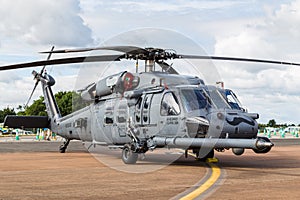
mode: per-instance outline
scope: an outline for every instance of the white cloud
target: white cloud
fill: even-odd
[[[285,61],[300,62],[299,52],[300,48],[298,44],[300,40],[300,1],[296,0],[289,3],[282,3],[280,7],[272,11],[265,9],[266,14],[251,20],[238,20],[235,27],[233,20],[228,24],[232,25],[225,30],[215,33],[216,41],[215,46],[215,54],[236,57],[258,58]],[[261,121],[266,123],[269,119],[276,118],[282,122],[299,122],[299,114],[300,110],[298,105],[300,102],[300,67],[292,66],[282,66],[274,65],[249,63],[251,64],[229,62],[225,63],[216,62],[222,75],[227,87],[232,88],[238,92],[245,103],[251,108],[257,109],[257,112],[263,113]]]
[[[225,30],[215,33],[216,37],[215,52],[217,54],[221,54],[237,56],[259,57],[280,59],[289,58],[289,54],[299,50],[299,46],[296,42],[300,40],[300,1],[296,0],[289,4],[282,4],[279,10],[273,12],[253,21],[251,20],[247,20],[241,23],[236,24],[237,28],[231,22],[231,27],[228,27],[229,31]],[[237,31],[234,33],[232,32],[232,28]]]
[[[112,36],[128,30],[147,27],[162,28],[175,30],[193,37],[196,40],[206,43],[207,37],[209,35],[202,36],[203,32],[209,30],[205,27],[218,27],[218,23],[214,26],[215,23],[213,19],[222,17],[223,14],[236,13],[231,10],[238,10],[242,8],[248,8],[252,1],[229,1],[224,0],[212,1],[185,1],[181,0],[173,1],[161,1],[157,0],[147,1],[103,1],[83,0],[80,5],[83,11],[81,16],[85,19],[86,23],[93,29],[93,36],[102,42]]]
[[[267,123],[271,119],[275,119],[277,123],[294,123],[299,124],[300,112],[300,107],[296,105],[298,105],[300,101],[300,96],[294,96],[275,93],[276,94],[266,91],[263,93],[256,93],[246,91],[237,93],[239,96],[241,101],[250,112],[260,113],[260,117],[258,121],[261,123]]]
[[[40,44],[46,44],[48,45],[53,44],[57,45],[82,46],[92,43],[91,35],[91,31],[84,23],[83,19],[79,15],[80,13],[79,0],[68,0],[60,1],[42,0],[38,1],[30,0],[25,1],[19,0],[12,1],[8,0],[1,0],[0,14],[1,22],[0,27],[1,37],[13,38],[20,41],[37,45]]]
[[[263,58],[267,56],[268,57],[275,55],[277,50],[274,48],[273,44],[272,44],[268,42],[264,39],[265,36],[258,30],[246,29],[245,31],[239,32],[234,35],[228,36],[225,39],[222,35],[222,37],[217,37],[216,40],[215,50],[215,54],[220,55],[233,55],[237,57],[255,57],[259,55],[259,57]]]
[[[91,1],[81,1],[81,5],[90,11],[99,9],[100,7],[104,7],[108,10],[118,12],[132,12],[136,13],[137,12],[147,14],[147,15],[154,12],[167,12],[184,13],[188,13],[192,10],[198,10],[217,9],[229,7],[236,5],[243,4],[245,1],[234,1],[230,0],[216,1],[206,1],[208,0],[200,1],[193,0],[187,1],[182,0],[172,1],[165,1],[153,0],[149,1],[129,0],[117,1],[99,1],[95,2]]]
[[[85,46],[92,43],[91,29],[87,26],[80,15],[81,12],[78,0],[67,0],[55,2],[48,0],[43,0],[39,1],[29,0],[24,1],[20,0],[13,1],[5,0],[0,0],[0,16],[1,20],[0,27],[0,40],[1,44],[0,53],[0,63],[3,65],[11,63],[19,63],[45,59],[47,55],[38,54],[38,51],[49,50],[52,45],[59,46]],[[1,99],[1,106],[21,104],[25,103],[33,87],[34,83],[32,80],[31,71],[34,69],[39,72],[40,68],[31,68],[26,70],[14,70],[0,73],[1,94],[5,94],[5,98]],[[36,98],[43,93],[37,91],[38,95],[33,97]],[[57,54],[51,57],[59,57]]]

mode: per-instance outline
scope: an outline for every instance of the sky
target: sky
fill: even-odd
[[[0,0],[0,65],[11,64],[44,59],[48,56],[37,52],[50,49],[53,44],[56,49],[69,48],[90,47],[113,44],[126,45],[133,44],[158,45],[162,47],[175,48],[181,53],[188,53],[265,59],[300,62],[300,0],[267,0],[263,1],[255,0],[197,0],[172,0],[160,1],[126,0],[122,1],[68,0],[57,1],[43,0]],[[251,112],[260,113],[259,123],[266,123],[271,119],[275,119],[277,123],[289,123],[300,124],[300,67],[290,66],[277,66],[268,64],[240,63],[214,61],[215,70],[219,75],[216,81],[224,81],[225,87],[233,90],[238,96],[243,105]],[[31,70],[40,70],[40,68],[31,68],[9,71],[0,71],[0,109],[7,107],[15,107],[25,104],[34,85]],[[80,69],[78,65],[62,66],[47,67],[48,72],[55,77],[57,84],[53,87],[54,91],[74,90]],[[165,33],[171,33],[164,37],[159,36],[150,30],[161,30]],[[144,41],[141,35],[133,36],[134,30],[140,30],[145,36]],[[42,95],[39,86],[33,97],[35,99]],[[96,81],[94,75],[90,76],[91,83]],[[181,48],[183,43],[190,48]],[[214,80],[209,80],[209,84],[214,84]],[[195,46],[201,50],[193,51]],[[128,34],[130,39],[124,39]],[[54,54],[54,58],[60,57]],[[199,67],[198,71],[204,70]]]

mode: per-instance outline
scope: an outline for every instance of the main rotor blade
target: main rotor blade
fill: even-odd
[[[188,55],[177,55],[177,58],[190,59],[195,59],[218,60],[230,61],[247,62],[252,62],[265,63],[274,64],[287,65],[291,65],[300,66],[300,63],[289,62],[277,61],[273,60],[255,59],[246,58],[232,57],[213,56],[206,56]]]
[[[17,69],[22,68],[37,67],[35,66],[51,65],[68,64],[75,63],[92,62],[96,62],[115,61],[120,61],[120,59],[124,58],[124,55],[103,55],[99,56],[90,56],[74,57],[57,59],[49,60],[38,61],[25,63],[11,65],[3,66],[0,67],[0,71],[5,70]]]
[[[100,47],[88,48],[70,49],[57,50],[53,51],[54,50],[41,52],[39,53],[70,53],[83,52],[99,50],[110,50],[117,51],[125,53],[139,54],[140,53],[150,53],[146,49],[134,46],[109,46],[105,47]]]

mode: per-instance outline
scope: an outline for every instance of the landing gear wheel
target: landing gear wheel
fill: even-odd
[[[135,164],[138,158],[138,153],[134,153],[131,148],[131,145],[127,144],[125,145],[124,146],[122,152],[122,159],[125,164]]]
[[[62,144],[59,148],[59,152],[61,153],[65,153],[66,150],[69,144],[70,140],[70,139],[67,140],[63,143],[65,144]]]
[[[65,153],[66,149],[64,146],[65,145],[61,145],[59,148],[59,152],[61,153]]]

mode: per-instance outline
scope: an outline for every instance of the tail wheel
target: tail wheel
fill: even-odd
[[[132,149],[131,150],[131,145],[127,144],[125,145],[124,146],[122,152],[122,159],[125,164],[135,164],[138,158],[138,153],[134,153]]]
[[[66,149],[64,146],[65,145],[61,145],[59,148],[59,152],[61,153],[65,153]]]

